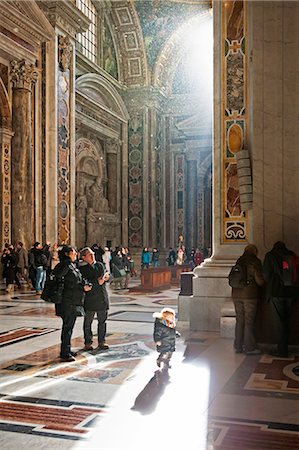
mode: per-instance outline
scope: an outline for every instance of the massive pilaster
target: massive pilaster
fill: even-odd
[[[14,135],[12,140],[11,155],[12,159],[11,170],[11,177],[12,181],[11,186],[12,220],[12,240],[22,240],[27,246],[31,244],[34,237],[33,220],[33,193],[32,189],[33,185],[33,162],[32,143],[31,92],[32,86],[36,81],[38,76],[38,72],[35,66],[24,61],[11,61],[11,78],[13,87],[12,106],[12,124]]]
[[[45,78],[45,102],[43,127],[45,138],[44,155],[45,163],[44,172],[45,186],[43,196],[44,213],[43,238],[52,242],[76,244],[75,231],[75,100],[75,34],[87,30],[90,21],[76,6],[74,2],[68,1],[50,1],[42,0],[39,4],[55,31],[55,37],[43,48],[43,59]]]
[[[252,237],[250,230],[250,219],[249,212],[241,210],[239,195],[236,154],[247,146],[248,135],[247,86],[247,55],[245,47],[245,39],[247,31],[247,3],[242,1],[222,2],[213,1],[214,27],[214,108],[213,209],[213,253],[211,258],[195,269],[195,277],[193,281],[194,293],[190,311],[190,325],[192,329],[209,330],[219,330],[220,322],[221,308],[226,299],[230,298],[231,292],[227,279],[227,275],[233,263],[242,252],[246,244]],[[238,22],[238,29],[233,25]]]
[[[156,246],[160,248],[165,248],[165,230],[162,225],[164,218],[164,210],[165,206],[163,176],[164,167],[163,124],[164,118],[162,113],[164,97],[158,89],[138,88],[127,92],[130,116],[129,125],[129,225],[129,247],[139,247],[146,245],[151,247]]]
[[[107,190],[107,194],[110,211],[112,213],[116,213],[117,211],[117,164],[119,148],[119,143],[115,140],[108,140],[106,143],[107,165],[107,177],[108,181]]]

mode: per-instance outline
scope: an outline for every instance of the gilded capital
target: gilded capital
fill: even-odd
[[[26,89],[31,91],[32,85],[34,83],[37,81],[39,72],[37,68],[32,64],[26,63],[24,60],[20,61],[13,60],[10,64],[10,70],[11,80],[15,89]]]
[[[65,72],[68,68],[69,70],[71,62],[72,54],[72,45],[68,36],[63,36],[61,34],[58,38],[59,63],[60,68],[62,72]]]

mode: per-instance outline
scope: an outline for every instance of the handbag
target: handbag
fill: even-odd
[[[113,274],[115,278],[121,278],[126,276],[126,272],[125,269],[119,269],[115,266],[114,265]]]

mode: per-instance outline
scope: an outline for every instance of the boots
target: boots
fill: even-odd
[[[7,294],[8,292],[9,294],[14,292],[14,284],[8,284],[6,290]]]

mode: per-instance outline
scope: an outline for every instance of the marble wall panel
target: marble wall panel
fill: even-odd
[[[222,78],[222,94],[223,98],[222,109],[222,196],[222,208],[223,226],[221,239],[222,243],[232,243],[236,241],[248,241],[247,228],[247,213],[241,210],[239,195],[238,176],[236,162],[236,153],[245,147],[247,139],[248,118],[247,111],[247,55],[245,43],[246,33],[247,8],[245,2],[238,0],[222,3]]]
[[[299,215],[299,188],[297,178],[299,164],[298,149],[298,117],[299,65],[298,49],[299,39],[298,25],[299,15],[299,6],[297,2],[272,2],[252,2],[250,10],[250,25],[252,29],[251,52],[253,56],[250,73],[251,79],[250,85],[254,87],[251,93],[252,101],[252,136],[254,207],[253,227],[255,239],[262,253],[270,249],[275,241],[284,240],[288,246],[299,252],[299,233],[298,229]]]

